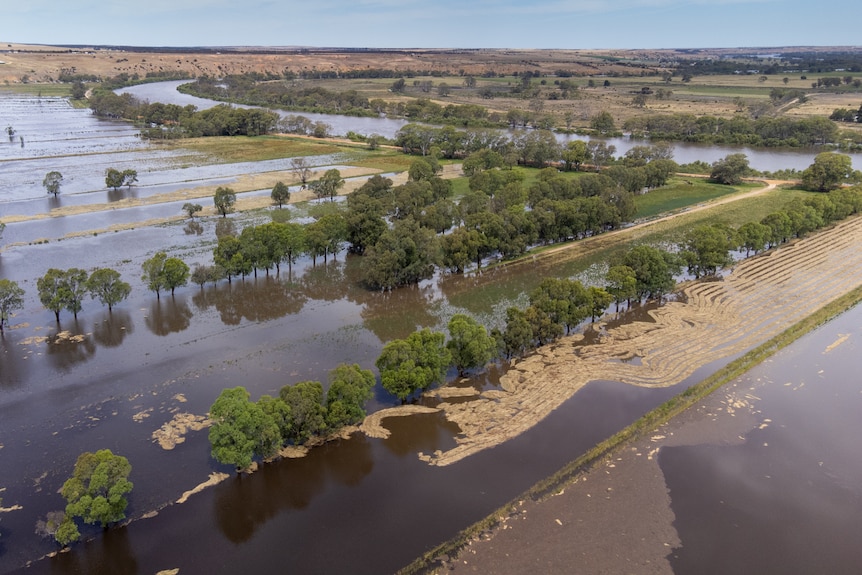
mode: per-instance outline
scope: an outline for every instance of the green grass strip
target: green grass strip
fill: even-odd
[[[809,316],[801,320],[784,331],[730,363],[702,381],[694,385],[646,414],[627,427],[600,443],[549,477],[540,481],[524,493],[476,523],[458,533],[454,538],[433,548],[399,571],[399,575],[411,575],[432,573],[441,567],[443,556],[454,557],[474,539],[500,525],[503,520],[516,513],[520,501],[528,499],[540,501],[554,495],[631,442],[646,435],[691,407],[725,385],[747,372],[801,337],[855,306],[862,300],[862,285],[827,304]]]

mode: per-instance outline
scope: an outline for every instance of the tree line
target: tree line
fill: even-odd
[[[768,147],[784,146],[793,147],[804,147],[836,142],[838,130],[834,123],[827,118],[819,117],[797,119],[784,117],[763,117],[752,119],[737,115],[731,118],[722,118],[708,115],[700,116],[689,114],[639,116],[628,119],[623,124],[623,128],[631,133],[633,137],[648,137],[652,140],[671,140],[712,144],[745,145]]]
[[[101,89],[94,91],[89,101],[90,108],[96,116],[131,120],[141,127],[141,136],[156,139],[167,139],[189,137],[246,135],[251,136],[264,135],[275,131],[279,117],[276,113],[258,108],[244,109],[222,104],[206,110],[197,110],[196,106],[142,102],[128,93],[118,95],[109,90]]]
[[[425,328],[385,344],[376,361],[382,387],[403,402],[443,381],[452,367],[461,375],[472,369],[483,369],[489,362],[523,356],[538,347],[555,341],[587,320],[595,321],[610,306],[652,299],[660,301],[675,289],[677,277],[684,267],[695,279],[716,274],[733,262],[732,251],[745,251],[745,257],[807,234],[862,210],[862,187],[857,186],[793,201],[786,209],[765,216],[761,222],[749,222],[735,229],[722,224],[702,224],[689,230],[673,251],[645,245],[635,246],[610,260],[602,286],[584,286],[580,281],[563,278],[545,278],[529,295],[529,305],[524,309],[509,307],[503,326],[489,330],[467,315],[455,314],[448,323],[448,335]],[[224,390],[210,410],[214,423],[210,433],[213,457],[222,463],[234,465],[239,470],[247,468],[255,457],[265,459],[274,456],[283,445],[312,443],[346,425],[358,423],[365,417],[364,404],[370,398],[374,383],[373,373],[356,366],[341,365],[330,373],[330,390],[324,394],[321,382],[303,382],[283,387],[276,398],[264,396],[254,403],[243,387]]]

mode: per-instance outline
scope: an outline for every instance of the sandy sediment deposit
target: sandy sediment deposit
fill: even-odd
[[[612,380],[645,387],[675,386],[701,366],[752,348],[862,283],[862,218],[855,217],[817,234],[740,263],[721,281],[694,282],[683,288],[679,301],[669,302],[650,312],[653,322],[637,322],[604,331],[601,344],[580,346],[581,335],[566,337],[513,364],[501,380],[501,389],[484,391],[471,400],[448,403],[448,390],[428,392],[444,401],[437,407],[461,429],[455,448],[423,458],[433,465],[448,465],[486,448],[494,447],[536,425],[591,380]],[[374,413],[375,422],[362,425],[368,435],[377,436],[380,419],[405,414],[415,405]]]
[[[178,499],[176,503],[181,504],[186,502],[190,496],[202,491],[208,487],[213,486],[229,478],[229,475],[225,473],[213,472],[210,475],[208,480],[187,491]]]
[[[152,439],[160,445],[164,450],[171,450],[179,444],[185,442],[185,435],[190,431],[197,431],[209,427],[213,422],[204,416],[198,416],[188,413],[177,413],[171,420],[163,425],[152,433]]]

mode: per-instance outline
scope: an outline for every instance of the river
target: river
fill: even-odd
[[[27,572],[76,573],[150,573],[180,567],[182,573],[207,572],[392,572],[432,546],[495,509],[584,450],[716,367],[710,364],[672,389],[643,389],[612,382],[593,382],[532,430],[511,441],[446,468],[430,467],[417,457],[452,445],[457,430],[434,415],[386,422],[394,434],[387,440],[358,436],[317,449],[306,459],[278,461],[249,477],[235,476],[180,505],[170,504],[214,471],[232,472],[210,458],[206,431],[191,432],[172,450],[163,450],[150,435],[180,413],[203,415],[222,388],[243,384],[255,398],[300,380],[321,379],[340,362],[355,362],[370,369],[384,342],[424,326],[441,330],[453,313],[466,312],[492,324],[545,275],[580,275],[590,262],[511,267],[478,277],[436,279],[389,294],[369,292],[358,285],[360,259],[342,256],[321,266],[304,259],[290,272],[199,288],[187,287],[157,300],[140,279],[140,262],[166,246],[190,264],[210,262],[218,218],[201,221],[199,231],[180,223],[8,248],[0,256],[0,277],[17,280],[27,292],[24,308],[0,340],[0,491],[4,507],[22,507],[0,514],[0,573],[10,573],[56,549],[55,544],[34,534],[36,523],[64,505],[57,492],[81,451],[109,448],[128,457],[133,467],[128,526],[102,533],[96,528],[83,531],[94,539],[55,559],[37,561]],[[59,326],[36,298],[35,279],[50,267],[74,267],[113,267],[133,286],[133,295],[110,313],[87,300],[76,321],[64,311]],[[368,411],[396,405],[397,400],[378,387]],[[478,388],[496,386],[496,370],[473,381]],[[35,158],[9,158],[0,167],[41,160]],[[76,121],[102,123],[83,110]],[[5,239],[19,224],[10,224]],[[155,518],[141,518],[158,509]]]
[[[674,143],[674,160],[681,165],[699,160],[712,163],[733,153],[745,153],[751,168],[762,171],[773,171],[792,168],[802,170],[808,167],[820,149],[775,149]],[[313,121],[322,121],[331,125],[335,134],[343,135],[350,131],[365,135],[378,134],[392,139],[397,131],[408,121],[388,118],[360,118],[336,115],[279,111],[281,115],[290,114],[304,115]],[[198,106],[201,110],[219,103],[177,92],[176,87],[189,81],[186,80],[146,84],[120,89],[146,101]],[[607,144],[615,146],[617,156],[624,155],[631,147],[649,143],[624,137],[603,139]],[[850,154],[854,169],[862,170],[862,153]],[[589,137],[574,135],[557,135],[561,142],[577,139],[589,141]]]

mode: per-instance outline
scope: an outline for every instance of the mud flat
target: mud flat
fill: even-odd
[[[591,380],[612,380],[643,387],[668,387],[678,384],[703,365],[744,352],[773,337],[826,304],[862,284],[862,218],[856,217],[812,236],[740,263],[721,281],[692,283],[682,290],[680,299],[649,312],[653,322],[638,322],[603,331],[600,345],[581,346],[582,335],[566,337],[515,363],[501,379],[502,390],[486,390],[470,401],[445,402],[446,393],[429,392],[443,400],[437,407],[462,430],[455,447],[426,458],[430,465],[446,466],[478,452],[498,445],[535,426]],[[388,410],[388,416],[396,415],[396,410]]]

